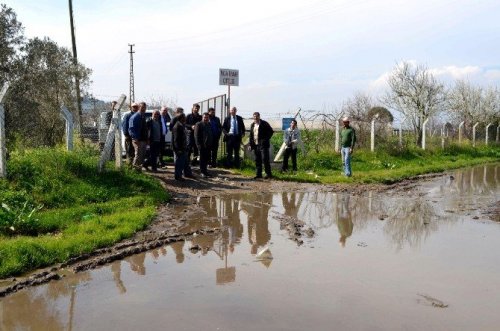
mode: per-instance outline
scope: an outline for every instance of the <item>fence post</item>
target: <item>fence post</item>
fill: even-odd
[[[443,150],[445,147],[445,137],[446,123],[444,123],[441,130],[441,146]]]
[[[485,138],[485,144],[488,145],[489,137],[489,128],[492,124],[493,123],[489,123],[486,127]]]
[[[110,160],[111,151],[113,144],[115,136],[117,130],[119,131],[117,118],[113,116],[108,132],[104,147],[98,164],[98,171],[101,172],[104,170],[106,161]],[[125,101],[126,97],[123,93],[117,102],[118,109],[121,109]],[[121,159],[121,154],[120,157]]]
[[[337,152],[337,154],[340,150],[340,119],[336,119],[335,122],[336,122],[335,127],[335,152]]]
[[[7,81],[3,86],[0,92],[0,178],[4,178],[7,176],[6,153],[6,146],[5,125],[5,111],[3,105],[3,99],[9,88],[9,84]]]
[[[429,118],[428,118],[423,122],[422,129],[422,149],[425,150],[426,148],[426,126],[429,120]]]
[[[500,137],[500,125],[497,126],[496,135],[496,141],[498,144]]]
[[[371,152],[374,152],[375,142],[375,117],[371,122]]]
[[[63,104],[61,107],[61,114],[64,119],[66,123],[65,127],[66,141],[67,150],[72,152],[73,148],[73,142],[74,130],[73,115],[69,111]]]
[[[399,131],[399,144],[401,148],[403,144],[402,143],[402,128],[403,124],[406,120],[406,118],[404,118],[401,122],[400,120]]]
[[[462,135],[463,127],[465,122],[463,120],[459,125],[459,145],[462,141]]]
[[[121,122],[121,108],[125,103],[126,96],[122,94],[117,102],[118,107],[113,108],[113,116],[112,121],[116,121],[116,127],[114,140],[115,142],[114,147],[115,145],[115,167],[120,170],[123,166],[122,153],[122,145]],[[123,97],[123,102],[122,100]]]
[[[479,122],[476,122],[473,127],[473,147],[477,146],[476,145],[476,128],[479,124]]]

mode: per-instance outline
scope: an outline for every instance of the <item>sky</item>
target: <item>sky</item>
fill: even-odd
[[[336,107],[356,93],[363,92],[378,97],[388,88],[386,81],[397,62],[406,61],[426,65],[437,78],[450,87],[457,78],[484,86],[500,86],[500,0],[289,0],[285,1],[267,0],[73,0],[73,8],[79,61],[93,70],[90,92],[100,99],[109,101],[129,92],[129,44],[134,44],[135,101],[161,99],[189,109],[193,103],[227,92],[227,86],[219,86],[219,68],[239,69],[239,86],[231,88],[231,105],[238,107],[240,113],[246,115],[259,110],[263,117],[292,112],[297,108],[323,110]],[[26,37],[49,37],[61,45],[71,49],[68,0],[0,0],[14,9],[24,26]]]

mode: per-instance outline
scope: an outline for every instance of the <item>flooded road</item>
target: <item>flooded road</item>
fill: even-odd
[[[187,242],[179,242],[127,258],[95,270],[68,275],[62,280],[23,290],[0,300],[0,330],[332,330],[498,330],[500,326],[500,291],[497,286],[500,275],[500,227],[498,220],[500,165],[488,165],[460,171],[419,184],[410,192],[365,193],[360,196],[331,192],[294,192],[223,195],[199,199],[200,211],[190,217],[183,231],[207,227],[224,227],[218,235],[200,235]],[[279,223],[284,219],[304,223],[303,229],[312,229],[311,237],[302,233],[299,241],[290,240],[290,232]],[[266,247],[267,252],[262,259],[257,256]]]

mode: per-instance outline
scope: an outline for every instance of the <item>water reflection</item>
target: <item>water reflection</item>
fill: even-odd
[[[121,261],[117,261],[105,268],[113,293],[122,297],[130,296],[135,287],[128,282],[147,277],[147,272],[154,274],[153,263],[162,264],[171,259],[170,268],[188,261],[186,249],[192,245],[197,245],[202,249],[197,255],[208,261],[213,257],[217,262],[209,265],[210,280],[217,285],[231,285],[244,275],[245,269],[237,270],[242,261],[254,261],[253,256],[262,248],[270,244],[272,235],[288,236],[269,215],[271,210],[301,220],[316,230],[317,239],[323,236],[335,236],[333,243],[337,249],[337,237],[344,256],[349,253],[356,236],[375,228],[383,230],[378,233],[392,246],[399,250],[407,247],[418,248],[444,224],[453,225],[469,211],[465,206],[498,201],[498,165],[480,167],[455,173],[421,185],[421,189],[409,198],[401,195],[389,196],[368,192],[362,197],[341,193],[303,192],[285,192],[277,194],[266,193],[203,198],[198,202],[204,212],[190,219],[185,229],[191,231],[198,228],[222,226],[222,231],[216,235],[204,235],[193,238],[191,244],[180,241],[146,253],[132,256]],[[93,272],[86,272],[36,288],[25,290],[0,300],[0,330],[15,330],[32,329],[41,325],[48,330],[67,330],[73,328],[75,312],[78,308],[79,290],[87,284],[97,281],[92,279]],[[269,268],[272,264],[271,260],[262,262]],[[282,241],[288,245],[292,245],[292,241]],[[450,214],[447,210],[458,211]],[[140,276],[134,278],[130,274]],[[171,249],[172,254],[166,254]]]
[[[353,231],[353,225],[351,212],[349,207],[350,195],[348,194],[342,194],[340,212],[338,216],[337,224],[340,236],[339,242],[342,247],[345,247],[347,238],[351,236]]]
[[[273,195],[269,192],[264,194],[260,194],[256,196],[252,203],[246,203],[242,205],[242,209],[248,216],[247,222],[248,240],[251,246],[251,254],[255,255],[257,252],[259,247],[265,247],[271,237],[269,230],[269,212],[271,208]]]

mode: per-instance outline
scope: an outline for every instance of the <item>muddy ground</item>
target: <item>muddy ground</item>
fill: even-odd
[[[171,193],[171,200],[167,203],[158,207],[158,216],[145,230],[136,234],[131,238],[118,243],[111,247],[97,250],[91,253],[76,257],[64,263],[31,273],[27,276],[0,280],[0,298],[24,288],[37,285],[62,278],[69,272],[79,272],[93,268],[174,242],[190,240],[193,236],[219,232],[222,228],[204,227],[187,231],[184,225],[187,220],[202,212],[201,208],[197,203],[200,198],[217,195],[232,194],[286,192],[344,192],[353,195],[362,195],[369,191],[376,192],[384,192],[392,194],[405,194],[411,197],[413,189],[420,181],[430,179],[445,174],[435,174],[420,176],[390,185],[332,184],[334,185],[303,183],[287,182],[276,180],[254,180],[250,178],[233,174],[226,170],[215,170],[211,172],[216,176],[207,179],[203,178],[188,179],[184,182],[175,181],[173,177],[173,169],[169,167],[151,175],[159,179],[164,187]],[[307,229],[301,229],[302,226],[292,220],[280,220],[284,227],[290,227],[290,238],[300,243],[301,239],[296,236]],[[197,250],[203,248],[191,246],[190,250]],[[305,232],[304,235],[312,236],[313,234]],[[499,212],[497,207],[492,213]]]

